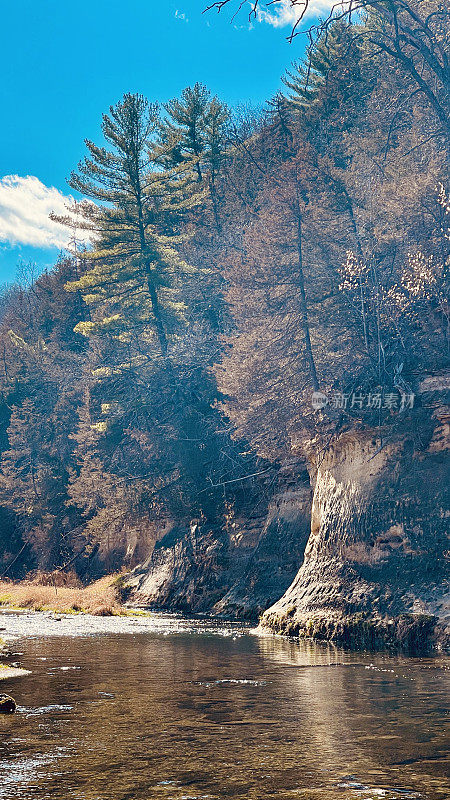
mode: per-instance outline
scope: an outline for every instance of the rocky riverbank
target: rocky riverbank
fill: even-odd
[[[156,609],[260,622],[260,631],[334,641],[353,648],[376,649],[395,646],[413,652],[450,648],[450,609],[448,575],[448,521],[449,517],[448,464],[450,407],[448,403],[449,376],[429,376],[417,388],[419,405],[408,417],[396,419],[393,424],[374,428],[353,425],[333,436],[323,448],[319,438],[308,443],[308,460],[296,459],[280,467],[275,490],[262,487],[260,502],[231,517],[228,524],[215,526],[201,519],[163,525],[145,560],[130,573],[106,577],[86,587],[75,585],[56,585],[66,579],[54,573],[46,578],[44,587],[40,578],[18,584],[0,582],[0,605],[76,615],[82,612],[104,617],[131,614],[133,608]]]
[[[450,610],[448,557],[449,549],[448,529],[449,507],[448,487],[449,409],[436,402],[447,385],[423,381],[421,396],[428,403],[395,429],[351,430],[336,438],[321,460],[314,464],[314,493],[311,516],[311,530],[302,565],[294,581],[285,593],[262,617],[261,627],[281,633],[333,640],[346,645],[371,649],[392,645],[415,651],[423,651],[435,647],[448,649],[450,645]]]
[[[200,520],[187,521],[185,525],[171,525],[156,544],[147,561],[137,567],[125,581],[125,588],[129,593],[129,601],[133,606],[152,607],[189,613],[205,613],[232,618],[257,621],[261,613],[280,597],[294,579],[302,560],[309,533],[312,492],[304,461],[297,459],[283,466],[278,477],[279,484],[268,504],[263,498],[256,508],[234,516],[227,527],[212,526]]]
[[[426,377],[417,388],[418,406],[408,417],[396,419],[393,424],[371,429],[363,426],[346,429],[321,448],[319,440],[309,444],[309,479],[297,464],[297,475],[290,464],[290,479],[272,499],[264,516],[235,520],[231,531],[215,531],[194,520],[190,527],[173,529],[159,541],[147,562],[136,569],[127,583],[132,603],[253,619],[261,615],[260,630],[335,641],[350,647],[376,649],[391,646],[417,652],[435,648],[446,649],[450,646],[450,610],[448,576],[448,520],[449,516],[448,465],[450,408],[448,404],[449,376]]]

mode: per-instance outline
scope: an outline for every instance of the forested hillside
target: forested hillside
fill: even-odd
[[[151,573],[151,590],[140,592],[157,603],[204,610],[213,607],[238,613],[258,613],[282,595],[302,563],[310,522],[310,495],[322,463],[352,435],[375,442],[363,473],[390,447],[392,484],[382,497],[398,492],[399,465],[416,457],[422,466],[431,441],[436,507],[443,519],[442,440],[449,417],[441,391],[448,385],[449,327],[448,289],[450,206],[447,182],[449,118],[448,11],[440,0],[369,2],[352,20],[346,13],[317,30],[307,54],[283,77],[283,91],[258,112],[229,108],[200,82],[166,105],[128,93],[102,117],[103,140],[86,142],[86,158],[71,175],[70,186],[82,197],[59,223],[71,227],[72,245],[49,272],[37,277],[24,268],[20,282],[3,290],[0,309],[0,449],[0,570],[11,579],[33,570],[74,569],[83,580],[140,564],[131,586]],[[425,553],[427,543],[414,544],[394,512],[383,511],[386,530],[399,525],[402,552]],[[443,571],[444,531],[435,529],[428,556]],[[395,444],[407,441],[409,455],[395,456]],[[404,515],[417,528],[410,505]]]

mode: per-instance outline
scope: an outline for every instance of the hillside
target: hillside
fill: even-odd
[[[379,647],[389,642],[415,648],[448,645],[446,591],[448,569],[449,325],[448,282],[450,227],[448,182],[448,16],[439,3],[422,0],[409,19],[402,4],[391,16],[370,2],[361,17],[331,21],[318,31],[307,55],[284,76],[284,89],[259,113],[230,108],[199,82],[161,108],[141,95],[127,94],[103,116],[103,142],[87,142],[87,157],[72,174],[70,186],[84,197],[58,222],[71,229],[72,245],[51,270],[35,278],[31,265],[0,297],[0,574],[16,580],[37,570],[75,572],[83,583],[126,569],[129,603],[252,619],[277,632],[331,638],[354,646]]]

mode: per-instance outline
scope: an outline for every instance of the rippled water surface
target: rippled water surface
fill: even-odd
[[[450,673],[449,658],[415,659],[396,656],[345,653],[334,648],[253,635],[240,627],[188,621],[166,616],[132,619],[64,618],[56,620],[40,615],[3,615],[0,624],[8,633],[25,637],[11,643],[11,660],[32,671],[31,676],[1,684],[1,690],[13,693],[20,707],[14,716],[0,716],[0,800],[191,800],[205,798],[332,800],[369,800],[377,798],[446,800],[450,795],[445,757],[446,705]]]

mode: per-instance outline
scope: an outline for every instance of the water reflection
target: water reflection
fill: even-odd
[[[449,796],[442,784],[446,763],[446,704],[448,697],[448,659],[410,659],[399,656],[343,653],[330,646],[323,648],[308,642],[304,646],[285,640],[272,638],[259,639],[260,650],[268,660],[294,668],[285,684],[289,694],[285,700],[293,705],[301,703],[301,714],[309,720],[301,725],[312,732],[311,749],[321,753],[324,763],[323,769],[342,776],[341,785],[357,783],[344,777],[353,772],[363,784],[375,784],[379,789],[393,787],[418,787],[430,796]]]
[[[443,800],[449,796],[444,760],[445,687],[448,661],[348,654],[331,647],[242,634],[234,627],[222,636],[212,627],[194,634],[188,626],[175,630],[168,625],[157,632],[110,633],[82,638],[51,636],[20,642],[21,664],[34,673],[13,686],[21,708],[16,716],[0,718],[0,800],[130,800],[208,798],[332,800],[366,800],[415,797]]]

